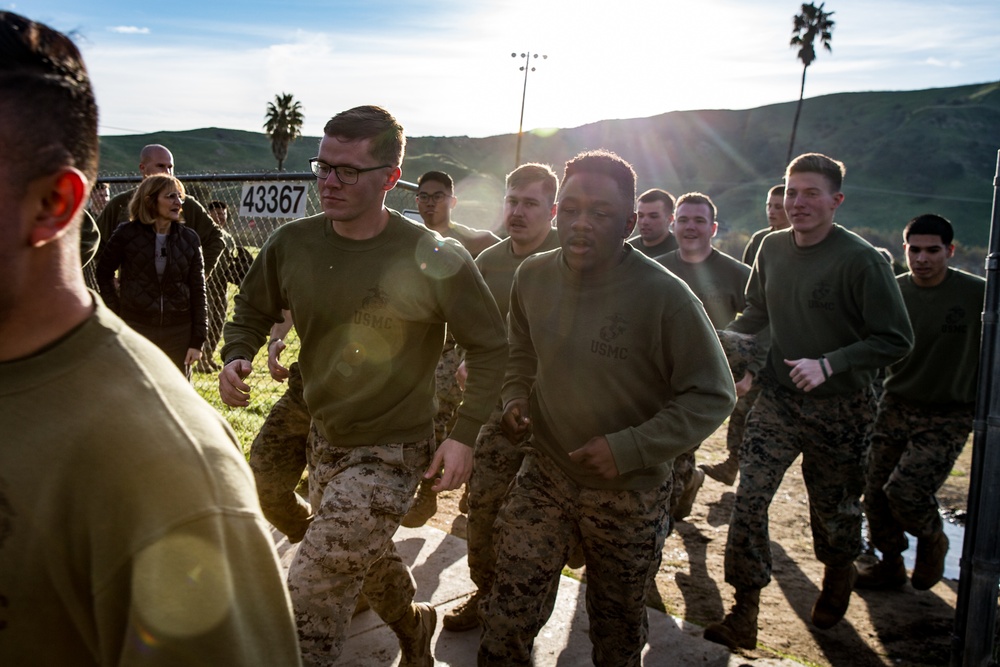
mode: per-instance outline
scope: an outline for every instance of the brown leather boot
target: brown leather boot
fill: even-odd
[[[738,648],[751,649],[756,648],[758,628],[757,624],[760,596],[760,589],[735,590],[735,604],[722,622],[710,625],[704,630],[704,639],[727,646],[731,651]]]
[[[388,625],[398,637],[401,650],[401,656],[400,667],[434,667],[434,661],[431,648],[431,641],[435,630],[437,617],[435,608],[427,603],[411,603],[410,607],[402,618]]]
[[[477,590],[474,594],[456,607],[450,611],[446,613],[443,619],[443,625],[444,629],[454,632],[461,632],[480,627],[478,612],[480,597],[480,592]]]
[[[846,567],[837,568],[826,566],[825,571],[822,590],[812,609],[812,622],[817,628],[828,629],[837,624],[843,617],[849,605],[851,595],[857,575],[857,569],[853,563]]]
[[[676,521],[681,521],[690,515],[697,494],[704,482],[706,472],[700,469],[695,469],[688,484],[685,488],[676,505],[670,512],[672,518]]]
[[[916,559],[911,579],[911,583],[916,590],[928,590],[941,580],[944,571],[945,559],[949,546],[949,540],[942,530],[935,533],[928,537],[918,539]]]
[[[436,514],[437,508],[437,493],[432,490],[433,480],[421,480],[417,490],[416,496],[410,509],[401,521],[401,525],[405,527],[412,528],[420,527],[426,524],[427,521]]]
[[[885,590],[899,588],[905,585],[908,579],[903,558],[900,554],[883,554],[883,560],[872,562],[863,562],[859,560],[855,563],[858,573],[854,588],[873,590]]]
[[[735,483],[737,475],[739,471],[739,463],[738,456],[731,452],[726,460],[720,463],[710,465],[704,464],[699,466],[709,477],[721,483],[731,486]]]

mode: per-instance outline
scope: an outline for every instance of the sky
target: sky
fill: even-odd
[[[359,104],[378,104],[392,111],[410,136],[488,136],[518,132],[524,91],[524,129],[567,128],[607,119],[648,117],[675,110],[751,108],[798,99],[802,68],[790,43],[793,16],[802,4],[787,0],[413,0],[402,2],[386,0],[175,0],[159,3],[113,0],[0,0],[0,7],[72,33],[88,64],[101,112],[100,134],[113,135],[219,127],[260,132],[267,104],[277,93],[290,93],[303,104],[305,135],[319,136],[328,117]],[[825,10],[834,12],[833,53],[820,49],[806,76],[806,98],[833,93],[937,88],[1000,80],[1000,4],[995,0],[827,0]],[[532,54],[525,90],[524,53]]]

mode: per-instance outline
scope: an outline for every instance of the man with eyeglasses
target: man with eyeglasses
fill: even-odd
[[[247,406],[250,388],[243,380],[253,371],[251,362],[273,324],[282,321],[282,309],[290,310],[301,340],[300,359],[306,405],[313,420],[309,436],[309,483],[313,518],[289,570],[289,584],[305,665],[331,665],[339,657],[358,596],[363,590],[373,609],[399,637],[403,666],[432,665],[431,643],[437,616],[430,604],[413,604],[414,582],[391,542],[421,477],[436,478],[435,491],[457,488],[470,477],[473,444],[498,395],[507,353],[504,324],[492,296],[467,251],[455,240],[445,240],[384,206],[385,195],[398,182],[405,141],[401,125],[382,107],[364,106],[341,112],[327,123],[313,166],[324,213],[283,225],[268,238],[241,285],[232,321],[225,325],[220,395],[229,406]],[[465,398],[450,436],[435,448],[431,424],[435,412],[433,373],[443,345],[446,325],[466,352],[469,371]]]
[[[206,279],[210,276],[225,248],[225,240],[220,228],[214,223],[202,204],[193,197],[186,195],[182,207],[184,224],[196,232],[201,240]],[[101,239],[101,250],[119,224],[128,221],[128,205],[135,192],[135,187],[117,195],[109,201],[96,220]],[[140,153],[139,169],[143,179],[156,174],[174,175],[174,162],[172,154],[166,147],[158,144],[152,144],[144,146]]]
[[[428,171],[419,177],[416,199],[419,213],[426,226],[446,238],[453,238],[459,241],[475,259],[484,250],[501,240],[491,231],[471,228],[451,220],[451,213],[458,201],[454,193],[454,182],[451,176],[441,171]]]
[[[417,207],[425,225],[446,238],[452,238],[460,242],[470,253],[474,259],[485,249],[501,240],[491,232],[468,227],[451,221],[451,212],[457,202],[454,192],[454,182],[449,174],[439,171],[429,171],[418,177]],[[455,375],[462,363],[462,350],[456,347],[453,337],[448,336],[435,373],[436,393],[439,408],[435,420],[435,435],[440,440],[446,435],[462,399],[462,389]],[[418,527],[424,525],[437,511],[437,494],[432,490],[430,481],[423,481],[418,488],[414,503],[402,522],[405,527]],[[468,493],[467,487],[459,504],[460,511],[467,511]]]

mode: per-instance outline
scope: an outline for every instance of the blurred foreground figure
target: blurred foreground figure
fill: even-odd
[[[0,419],[0,665],[299,665],[294,624],[272,542],[256,501],[252,478],[229,427],[189,386],[163,353],[111,313],[84,285],[79,256],[79,224],[98,165],[97,110],[89,78],[77,49],[64,35],[14,14],[0,11],[0,197],[5,204],[0,221]]]

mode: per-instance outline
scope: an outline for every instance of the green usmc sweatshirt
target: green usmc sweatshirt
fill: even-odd
[[[610,489],[651,489],[671,474],[673,458],[699,444],[725,420],[735,403],[735,387],[716,333],[699,301],[683,282],[633,248],[619,265],[596,276],[584,276],[566,267],[561,249],[524,259],[514,278],[509,315],[510,358],[502,392],[504,403],[516,398],[530,398],[533,444],[581,486]],[[604,480],[585,471],[569,459],[567,454],[599,435],[607,437],[620,474],[615,480]]]
[[[924,404],[955,405],[974,403],[976,394],[982,319],[986,283],[983,278],[961,271],[949,268],[944,281],[934,287],[919,287],[914,284],[909,273],[896,277],[916,336],[912,352],[905,358],[889,367],[885,384],[886,391],[910,401]]]
[[[253,357],[283,309],[290,309],[301,340],[299,359],[306,403],[321,432],[330,442],[340,446],[410,442],[431,436],[434,411],[434,371],[442,350],[446,326],[466,352],[468,383],[451,437],[470,446],[495,403],[507,355],[505,328],[495,303],[468,252],[456,240],[446,239],[391,210],[387,227],[374,238],[359,241],[340,237],[322,214],[283,225],[270,236],[249,271],[235,300],[234,320],[225,325],[222,358]]]
[[[838,395],[853,392],[872,382],[877,370],[902,358],[912,349],[913,333],[900,292],[890,267],[876,250],[859,236],[835,224],[827,237],[819,243],[808,247],[797,247],[791,230],[776,231],[764,237],[747,288],[747,308],[728,328],[741,333],[755,333],[770,327],[770,349],[765,370],[787,388],[797,391],[784,360],[827,358],[834,374],[810,393],[818,397]]]

